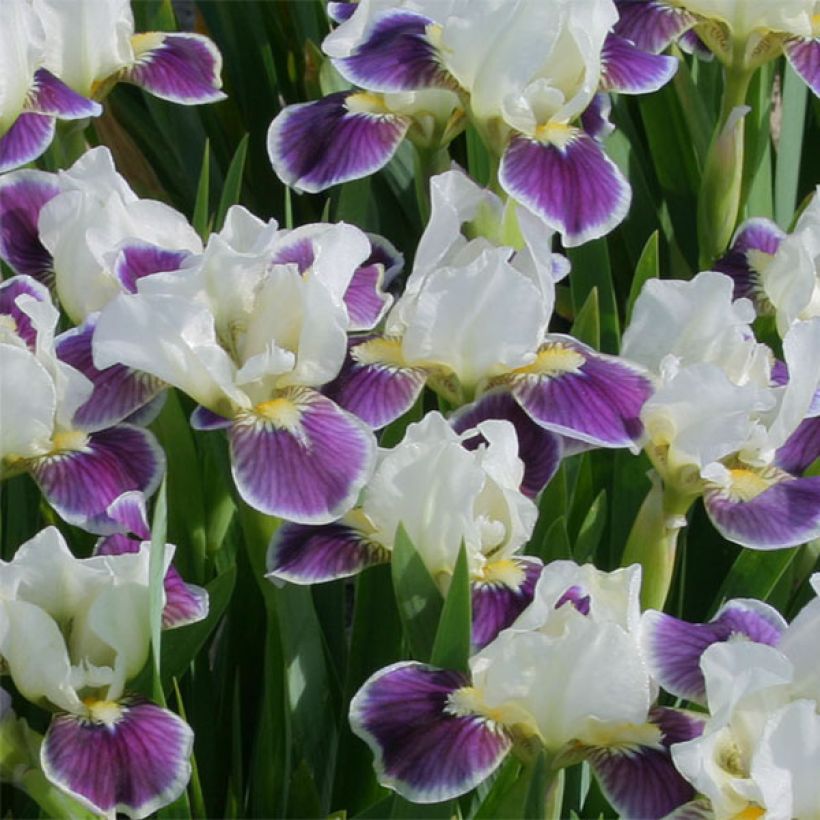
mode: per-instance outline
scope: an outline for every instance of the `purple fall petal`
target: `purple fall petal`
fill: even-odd
[[[50,302],[50,295],[48,289],[32,277],[25,275],[17,275],[0,282],[0,317],[4,316],[9,318],[13,321],[15,331],[31,350],[35,348],[37,337],[37,332],[28,316],[17,304],[18,296],[29,296],[41,302]]]
[[[174,566],[169,566],[164,579],[164,586],[166,601],[162,614],[162,629],[171,629],[200,621],[208,616],[209,600],[207,591],[201,587],[186,583]]]
[[[475,651],[482,649],[496,637],[500,631],[512,625],[524,609],[531,603],[536,585],[541,573],[543,566],[538,558],[515,557],[510,559],[489,563],[486,568],[485,579],[472,582],[472,644]]]
[[[368,331],[373,329],[381,320],[392,302],[392,297],[384,292],[382,288],[383,275],[384,271],[380,264],[371,264],[360,267],[356,270],[350,283],[344,295],[344,301],[347,308],[349,319],[349,331]]]
[[[776,453],[775,462],[778,467],[790,473],[798,475],[802,474],[816,459],[820,458],[820,416],[804,419],[783,445]]]
[[[128,425],[119,425],[90,435],[82,449],[71,449],[34,460],[30,464],[31,473],[48,501],[63,519],[88,531],[103,534],[120,531],[122,527],[106,513],[109,505],[128,490],[139,490],[147,496],[156,490],[165,468],[165,456],[152,434],[144,429]]]
[[[510,739],[501,726],[479,715],[462,713],[451,705],[451,696],[459,690],[470,685],[468,679],[459,673],[412,662],[397,663],[379,671],[368,680],[351,701],[350,722],[352,730],[369,745],[375,757],[374,765],[380,782],[415,803],[439,802],[463,794],[481,782],[497,768],[512,745]]]
[[[513,137],[502,156],[498,179],[506,192],[536,214],[551,227],[561,233],[564,246],[576,246],[606,234],[621,222],[628,211],[631,199],[631,189],[620,171],[604,152],[598,142],[578,128],[572,134],[562,135],[561,144],[544,143],[521,136]]]
[[[430,18],[408,10],[394,9],[380,14],[368,32],[366,38],[351,56],[333,60],[334,67],[351,83],[371,91],[385,92],[412,91],[427,88],[453,88],[456,82],[441,64],[435,47],[427,36],[427,29],[433,22]]]
[[[223,417],[215,413],[200,405],[198,405],[191,414],[190,421],[191,427],[196,430],[205,431],[224,429],[228,428],[234,423],[231,419]]]
[[[670,812],[692,800],[696,790],[677,772],[668,749],[672,744],[700,736],[704,723],[695,716],[677,710],[661,707],[651,711],[649,721],[661,730],[661,739],[658,745],[639,745],[634,743],[594,749],[589,756],[589,762],[608,800],[621,816],[655,820],[666,817]]]
[[[44,205],[59,193],[59,187],[54,176],[44,172],[24,170],[0,180],[0,256],[17,274],[27,274],[47,285],[53,277],[52,270],[53,258],[40,241],[38,229],[39,214]]]
[[[552,431],[600,446],[621,447],[633,445],[642,432],[640,417],[641,408],[652,392],[652,386],[648,379],[623,360],[598,353],[568,337],[550,337],[539,353],[536,363],[514,374],[510,380],[512,394],[534,421]]]
[[[741,638],[776,647],[786,623],[776,611],[760,601],[737,599],[728,602],[708,624],[689,623],[664,613],[651,610],[642,615],[641,640],[651,674],[665,690],[678,697],[701,703],[705,703],[705,684],[699,661],[707,648],[715,643]]]
[[[229,431],[232,471],[237,488],[245,501],[262,512],[305,524],[329,523],[351,509],[369,474],[375,453],[375,439],[372,432],[359,420],[319,393],[308,388],[295,388],[249,413],[235,419]]]
[[[342,369],[336,379],[323,388],[323,392],[374,429],[378,429],[393,421],[411,408],[422,391],[427,378],[426,372],[419,368],[403,366],[397,362],[400,355],[400,341],[382,337],[368,337],[352,341]]]
[[[139,86],[157,97],[182,104],[194,104],[216,102],[225,98],[225,94],[219,90],[221,86],[220,76],[222,61],[221,55],[211,40],[201,35],[190,33],[151,33],[136,36],[136,40],[148,43],[150,38],[157,39],[157,44],[147,50],[138,52],[137,61],[124,72],[123,79]]]
[[[376,234],[368,233],[367,236],[371,243],[371,255],[364,261],[363,266],[381,264],[384,270],[383,281],[383,286],[390,286],[403,268],[404,262],[404,257],[388,239]]]
[[[788,40],[784,46],[784,51],[793,69],[806,83],[815,96],[820,96],[820,38],[805,39],[797,38]]]
[[[754,266],[755,252],[771,255],[776,253],[785,234],[776,224],[765,218],[753,218],[743,223],[738,230],[727,253],[713,264],[712,268],[729,276],[734,280],[734,298],[747,298],[757,302],[758,286],[758,274]]]
[[[605,93],[598,93],[581,115],[581,123],[585,132],[593,138],[600,141],[614,131],[614,126],[609,119],[611,111],[611,101],[609,95]]]
[[[70,120],[99,116],[102,112],[102,106],[98,103],[83,96],[74,91],[47,70],[40,68],[34,74],[34,84],[29,96],[28,109],[36,113],[55,116],[61,119]]]
[[[147,243],[132,243],[121,248],[116,258],[113,268],[114,275],[126,291],[130,293],[137,293],[137,281],[142,278],[158,272],[178,271],[192,254],[188,251],[182,250],[170,250]]]
[[[601,56],[602,64],[601,89],[605,91],[632,94],[648,93],[660,89],[673,77],[678,67],[678,60],[673,57],[662,56],[639,48],[627,39],[612,33],[607,36]]]
[[[69,714],[57,714],[52,720],[41,747],[40,757],[44,773],[51,782],[99,814],[122,812],[134,817],[144,817],[175,800],[183,791],[189,780],[191,769],[189,761],[194,735],[188,725],[174,714],[140,697],[132,696],[115,703],[98,705],[99,712],[105,719],[83,718]]]
[[[683,9],[674,7],[661,0],[616,0],[616,4],[620,16],[613,30],[618,35],[631,41],[640,49],[656,54],[663,51],[696,22],[696,18]]]
[[[53,138],[55,130],[55,117],[29,112],[21,114],[5,134],[0,137],[0,173],[4,173],[32,161],[40,156],[49,146]]]
[[[151,536],[150,527],[148,521],[145,497],[143,493],[136,491],[129,491],[116,498],[109,506],[107,510],[109,517],[120,525],[125,532],[134,534],[141,540],[149,540]]]
[[[368,176],[383,167],[390,159],[402,141],[409,126],[408,118],[388,113],[371,113],[365,110],[352,110],[348,107],[351,101],[368,95],[340,91],[317,101],[287,106],[273,119],[268,135],[268,153],[276,174],[287,184],[301,191],[318,192],[339,183]]]
[[[800,545],[820,536],[820,476],[799,478],[786,478],[778,481],[748,500],[740,500],[720,488],[709,488],[704,495],[704,505],[711,521],[724,538],[745,547],[756,549],[775,549]]]
[[[534,499],[554,476],[560,464],[563,450],[561,438],[540,426],[531,419],[507,390],[501,389],[485,393],[475,402],[457,411],[450,419],[451,424],[458,434],[475,427],[485,419],[500,419],[510,421],[515,428],[518,442],[518,454],[524,463],[525,469],[520,491]],[[474,449],[484,440],[480,433],[464,442],[466,449]]]
[[[389,552],[381,545],[367,538],[366,533],[342,521],[319,526],[285,523],[279,527],[270,545],[267,558],[267,577],[273,580],[279,579],[299,584],[318,583],[354,575],[369,566],[389,561]]]
[[[357,0],[330,0],[327,4],[327,13],[331,20],[337,23],[342,23],[351,17],[355,12],[358,6]]]
[[[121,422],[149,403],[165,389],[167,384],[153,376],[118,364],[102,370],[97,369],[93,364],[92,341],[97,315],[93,314],[81,325],[59,335],[56,340],[56,351],[59,359],[83,373],[93,383],[93,392],[86,402],[75,412],[73,422],[80,430],[99,430]]]

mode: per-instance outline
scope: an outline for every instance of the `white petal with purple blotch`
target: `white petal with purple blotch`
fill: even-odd
[[[780,448],[776,451],[775,463],[779,468],[791,474],[798,475],[802,474],[816,459],[820,458],[820,416],[805,419]]]
[[[83,443],[32,461],[29,469],[49,502],[63,519],[91,532],[106,533],[120,531],[120,525],[108,515],[107,508],[117,497],[130,490],[138,490],[150,496],[158,486],[165,468],[164,453],[151,433],[141,428],[128,425],[119,425],[84,437]]]
[[[0,282],[0,340],[13,344],[19,340],[33,352],[37,347],[37,330],[28,313],[17,304],[18,297],[24,296],[23,305],[27,296],[37,301],[50,303],[51,299],[48,288],[30,276],[24,275],[17,275]]]
[[[190,104],[216,102],[225,98],[225,94],[220,91],[222,60],[220,52],[209,38],[195,33],[169,33],[152,32],[135,35],[132,40],[136,61],[123,72],[123,79],[139,86],[155,96],[177,103]]]
[[[88,317],[83,324],[59,335],[54,342],[58,358],[83,373],[93,384],[93,392],[86,402],[77,409],[72,422],[79,428],[87,431],[104,429],[124,420],[153,400],[165,389],[166,383],[151,375],[117,364],[101,370],[93,366],[92,343],[97,314]]]
[[[513,372],[509,379],[512,394],[534,421],[552,431],[600,446],[618,447],[633,446],[642,433],[640,418],[641,409],[652,392],[651,383],[643,373],[625,360],[601,354],[569,337],[553,335],[542,346],[534,363]]]
[[[53,116],[34,113],[22,113],[6,133],[0,137],[0,173],[6,172],[32,161],[40,156],[49,146],[53,138],[55,130],[55,121]]]
[[[346,519],[320,526],[285,523],[277,530],[269,547],[267,559],[268,578],[275,581],[279,579],[300,584],[312,584],[351,576],[372,565],[389,560],[389,554],[382,545],[369,539],[367,532],[356,526],[356,520],[353,516],[350,521]]]
[[[288,106],[275,117],[269,129],[267,141],[268,153],[275,172],[285,183],[300,191],[317,192],[339,183],[368,176],[383,167],[390,159],[402,141],[409,126],[409,119],[391,113],[377,103],[371,103],[371,94],[341,92],[329,95],[318,101]]]
[[[678,60],[673,57],[662,56],[640,49],[628,39],[612,33],[607,36],[602,53],[602,65],[601,88],[605,91],[629,94],[641,94],[658,90],[673,77],[678,67]]]
[[[22,170],[0,178],[0,257],[17,273],[30,275],[41,281],[48,282],[51,274],[52,257],[40,241],[38,230],[38,222],[40,211],[45,204],[59,193],[59,187],[53,175],[38,170]]]
[[[369,476],[375,452],[375,439],[372,432],[358,419],[318,392],[305,388],[294,388],[257,407],[255,411],[238,416],[229,431],[232,471],[237,488],[246,502],[260,511],[305,524],[329,523],[350,509]]]
[[[659,820],[695,797],[695,790],[675,768],[669,750],[672,744],[689,740],[700,735],[703,728],[703,721],[696,714],[663,707],[652,709],[647,727],[638,727],[634,741],[593,749],[588,759],[607,799],[621,816],[646,820]],[[641,742],[641,728],[648,729],[646,742]],[[650,733],[653,728],[659,731],[655,739]]]
[[[232,420],[219,415],[200,405],[198,405],[191,414],[190,423],[193,429],[202,431],[222,429],[226,429],[231,426]]]
[[[333,64],[342,76],[353,84],[372,91],[385,92],[414,91],[419,89],[440,87],[449,88],[455,86],[455,81],[443,67],[434,45],[427,33],[433,22],[430,18],[414,11],[403,9],[392,9],[381,14],[370,28],[366,37],[349,56],[334,60]]]
[[[469,680],[461,674],[411,662],[395,664],[379,671],[367,681],[351,701],[350,722],[352,730],[369,745],[374,755],[374,765],[380,783],[397,791],[407,799],[417,803],[439,802],[461,795],[480,783],[498,767],[511,746],[511,741],[502,727],[482,715],[468,713],[454,706],[452,698],[458,691],[470,688]]]
[[[703,624],[686,622],[667,614],[652,610],[645,612],[641,621],[641,640],[652,675],[665,690],[678,697],[701,703],[705,702],[705,683],[700,664],[701,657],[707,648],[715,643],[743,638],[776,647],[787,624],[779,613],[767,604],[756,600],[735,599],[724,605],[710,622]]]
[[[141,541],[150,540],[151,534],[147,513],[146,500],[145,495],[139,491],[127,491],[115,499],[109,506],[107,511],[110,518],[120,524],[124,531],[136,535]]]
[[[33,112],[55,116],[60,119],[71,120],[99,116],[102,112],[102,105],[77,93],[48,71],[41,68],[35,73],[33,86],[30,92],[27,108]]]
[[[350,331],[368,331],[373,329],[382,319],[393,301],[393,297],[383,291],[384,270],[381,264],[371,264],[358,267],[344,295],[344,300],[350,321],[349,326]]]
[[[555,474],[560,465],[563,449],[561,437],[545,429],[531,419],[506,389],[496,389],[484,394],[475,402],[460,409],[450,417],[450,422],[457,433],[462,433],[487,419],[505,419],[514,425],[518,442],[518,454],[524,465],[524,475],[520,491],[534,499],[544,488]],[[483,442],[483,438],[478,434],[462,443],[469,449],[473,449]]]
[[[544,142],[521,136],[514,136],[502,157],[498,179],[506,192],[539,216],[548,226],[561,233],[564,246],[576,246],[606,234],[617,226],[627,214],[631,199],[631,189],[620,171],[595,140],[579,129],[563,126],[553,142]]]
[[[581,115],[581,124],[585,132],[595,139],[600,141],[613,132],[615,128],[609,118],[611,111],[611,101],[609,95],[604,93],[600,93],[595,96],[590,104]]]
[[[481,578],[471,581],[472,622],[472,647],[479,651],[496,638],[499,632],[513,624],[520,614],[532,601],[535,588],[543,567],[540,559],[527,557],[514,557],[497,561],[490,561],[485,565]]]
[[[683,9],[674,7],[663,0],[615,0],[620,17],[614,28],[616,34],[631,41],[640,49],[656,54],[663,51],[682,34],[695,24],[696,18]]]
[[[189,726],[176,715],[140,697],[132,696],[117,702],[98,701],[90,704],[88,718],[61,713],[54,717],[45,736],[40,755],[44,773],[49,780],[93,811],[103,814],[123,813],[134,818],[143,818],[175,800],[184,790],[192,773],[189,761],[193,743],[193,733]]]
[[[753,549],[776,549],[800,545],[820,536],[820,476],[796,478],[773,471],[742,467],[729,470],[730,478],[727,487],[709,486],[704,495],[704,505],[711,521],[726,539]]]
[[[388,337],[371,337],[352,342],[344,363],[336,379],[324,387],[323,392],[344,408],[360,418],[374,429],[379,429],[399,417],[413,406],[424,387],[428,373],[421,368],[414,368],[405,363],[401,355],[401,340]]]
[[[793,69],[807,84],[815,96],[820,96],[820,38],[815,37],[811,39],[794,38],[787,41],[784,45],[784,51]]]
[[[170,250],[150,243],[140,242],[127,242],[118,251],[113,266],[113,273],[125,290],[130,293],[137,293],[137,280],[154,273],[179,270],[192,255],[188,250]]]

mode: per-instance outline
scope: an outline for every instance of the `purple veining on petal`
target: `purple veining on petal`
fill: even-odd
[[[806,83],[815,96],[820,96],[820,38],[795,38],[787,40],[784,46],[784,51],[793,69]]]
[[[315,260],[315,254],[312,242],[309,238],[303,237],[296,240],[288,242],[288,236],[275,250],[270,260],[272,264],[296,264],[300,273],[303,273],[311,267]]]
[[[399,417],[411,408],[423,389],[427,376],[424,370],[394,363],[388,354],[400,341],[371,336],[352,341],[344,363],[337,377],[323,388],[324,393],[374,429],[379,429]]]
[[[485,419],[500,419],[510,421],[515,428],[518,442],[518,454],[525,466],[521,491],[534,499],[547,485],[559,468],[563,451],[561,438],[537,424],[529,417],[506,389],[496,389],[484,394],[475,402],[457,411],[450,419],[451,424],[458,434],[475,427]],[[485,440],[479,433],[462,443],[468,449],[474,449]]]
[[[550,337],[540,352],[548,368],[552,350],[563,356],[562,351],[577,352],[579,364],[573,369],[563,369],[567,364],[558,364],[555,371],[527,372],[515,374],[511,381],[512,394],[534,421],[555,432],[600,446],[616,447],[631,446],[642,433],[640,411],[653,390],[649,380],[621,359],[600,354],[569,338]]]
[[[7,132],[0,139],[0,173],[4,173],[31,162],[45,152],[53,138],[55,130],[55,121],[53,116],[28,112],[21,114]]]
[[[560,144],[543,143],[523,136],[514,136],[503,154],[499,172],[500,184],[508,194],[523,204],[561,234],[565,246],[576,246],[606,234],[621,222],[628,211],[631,199],[631,190],[627,181],[596,140],[579,129],[570,136],[562,136]]]
[[[238,490],[247,503],[264,513],[278,516],[300,523],[328,523],[339,517],[352,507],[360,490],[368,478],[375,452],[375,437],[363,423],[326,397],[309,388],[297,388],[269,401],[270,412],[249,413],[234,420],[229,432],[233,476]]]
[[[333,60],[334,66],[350,83],[372,91],[387,92],[412,91],[427,88],[455,88],[455,80],[441,64],[435,47],[427,35],[428,27],[434,23],[431,19],[421,14],[403,9],[392,9],[379,15],[367,33],[365,39],[350,56]]]
[[[772,255],[776,253],[785,234],[776,224],[765,218],[753,218],[743,223],[738,230],[727,253],[713,264],[712,268],[729,276],[734,280],[734,298],[749,298],[756,302],[758,293],[758,272],[754,265],[755,257],[752,251]]]
[[[349,331],[368,331],[373,329],[381,320],[392,302],[392,297],[382,290],[383,271],[382,266],[377,263],[360,267],[356,270],[344,295],[344,301],[347,308],[350,322]]]
[[[494,570],[492,561],[488,566],[485,579],[471,582],[472,615],[472,644],[475,651],[480,650],[496,638],[500,631],[512,625],[521,613],[532,601],[536,584],[544,567],[539,559],[526,557],[514,557],[497,563],[513,566],[502,571]],[[516,576],[515,582],[511,584],[507,581]]]
[[[581,614],[585,616],[589,616],[591,601],[591,597],[583,588],[578,585],[574,585],[565,590],[556,602],[554,608],[558,609],[568,603],[576,609]]]
[[[113,270],[115,276],[126,291],[130,293],[137,293],[137,280],[155,273],[178,271],[192,254],[185,250],[170,250],[147,243],[135,242],[121,248],[114,263]]]
[[[755,549],[775,549],[800,545],[820,536],[820,476],[797,478],[784,478],[749,500],[738,500],[719,488],[708,488],[704,495],[704,505],[711,521],[724,538],[738,544]]]
[[[138,54],[137,61],[124,72],[123,79],[139,86],[157,97],[182,104],[194,104],[216,102],[226,98],[221,90],[221,55],[211,40],[201,35],[190,33],[151,33],[137,37],[158,38],[158,46]]]
[[[104,721],[67,714],[55,715],[44,738],[40,756],[45,775],[50,781],[100,814],[123,812],[134,817],[144,817],[175,800],[183,791],[189,779],[191,770],[189,760],[194,736],[189,726],[176,715],[140,697],[130,696],[115,704],[106,704],[98,710],[108,718]],[[109,718],[119,713],[115,720]]]
[[[711,51],[700,38],[694,29],[690,29],[682,34],[678,41],[680,46],[683,51],[707,62],[711,61],[714,56]]]
[[[498,767],[512,745],[510,739],[502,727],[481,716],[457,709],[452,699],[456,691],[469,686],[469,681],[460,673],[438,669],[418,663],[397,663],[378,672],[369,679],[351,701],[350,722],[352,730],[369,745],[375,757],[374,764],[380,782],[416,803],[440,802],[465,793],[482,781]]]
[[[268,153],[276,174],[288,185],[302,191],[317,192],[339,183],[368,176],[383,167],[391,158],[402,141],[409,126],[408,118],[392,114],[350,110],[350,100],[363,96],[348,91],[329,95],[318,101],[288,106],[273,119],[268,135]]]
[[[404,262],[404,257],[389,240],[377,234],[367,233],[368,238],[371,244],[371,255],[364,261],[363,265],[381,264],[384,268],[383,283],[384,288],[390,286],[403,268]]]
[[[737,599],[728,602],[708,624],[689,623],[664,613],[651,610],[644,614],[641,629],[641,639],[651,674],[665,690],[678,697],[701,703],[705,702],[705,684],[699,661],[707,648],[712,644],[740,638],[776,647],[786,623],[775,610],[760,602]]]
[[[162,614],[162,629],[171,629],[200,621],[207,617],[209,608],[209,599],[207,591],[199,586],[185,582],[175,567],[169,566],[164,579],[164,586],[166,601]]]
[[[200,405],[198,405],[191,414],[190,421],[191,426],[194,430],[205,431],[224,429],[229,428],[233,423],[232,419],[223,417]]]
[[[389,561],[389,553],[383,546],[369,539],[366,533],[342,521],[319,526],[285,523],[277,530],[269,547],[267,561],[267,577],[302,584],[318,583],[354,575],[369,566]]]
[[[633,741],[627,745],[593,749],[589,757],[589,761],[607,799],[621,816],[659,820],[695,797],[695,790],[675,768],[669,749],[672,744],[699,736],[704,723],[694,716],[673,709],[657,708],[650,713],[650,721],[662,731],[660,745],[636,745]]]
[[[696,18],[683,9],[672,7],[662,0],[616,0],[616,4],[620,16],[613,29],[616,34],[633,42],[640,49],[656,54],[663,51],[696,22]]]
[[[673,57],[662,56],[636,47],[631,41],[611,32],[606,38],[601,56],[602,64],[601,89],[605,91],[632,94],[642,94],[658,90],[671,80],[678,68],[678,60]]]
[[[107,510],[109,517],[120,525],[125,532],[135,534],[140,540],[149,540],[151,536],[150,527],[148,521],[145,496],[142,492],[134,491],[128,491],[117,498],[110,504]]]
[[[43,67],[35,71],[33,87],[29,95],[28,110],[37,113],[55,116],[61,119],[70,120],[99,116],[102,112],[102,105],[75,92]]]
[[[820,457],[820,416],[804,419],[783,445],[776,453],[775,462],[780,468],[792,474],[800,475],[816,460]]]
[[[150,432],[130,425],[119,425],[90,435],[82,448],[66,450],[30,461],[30,470],[49,503],[63,519],[90,532],[104,534],[120,531],[121,526],[107,514],[107,509],[114,500],[128,490],[139,490],[147,496],[156,490],[165,468],[164,453]]]
[[[30,349],[34,350],[37,338],[37,332],[31,322],[30,317],[16,304],[19,296],[29,296],[40,302],[50,302],[50,295],[48,289],[32,277],[24,275],[17,275],[0,282],[0,316],[8,317],[13,321],[16,334],[21,338]]]
[[[56,351],[59,359],[83,373],[93,384],[92,394],[75,413],[73,423],[81,430],[99,430],[121,422],[154,399],[167,385],[154,376],[117,364],[100,371],[94,366],[92,352],[92,340],[98,314],[92,314],[79,326],[59,335],[56,340]]]
[[[600,141],[614,131],[614,127],[609,118],[611,111],[611,101],[609,95],[605,93],[599,93],[594,96],[592,101],[581,115],[581,123],[585,132],[593,138]]]
[[[39,214],[44,205],[60,193],[55,177],[44,172],[23,170],[0,180],[0,256],[17,274],[26,274],[48,285],[52,278],[52,256],[41,243],[38,230]]]

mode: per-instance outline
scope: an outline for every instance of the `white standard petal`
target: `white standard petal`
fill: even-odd
[[[41,66],[44,43],[44,31],[27,0],[3,0],[3,24],[0,28],[0,137],[12,125],[25,106],[27,96],[32,87],[35,70]]]
[[[131,63],[134,57],[130,39],[134,32],[134,23],[129,0],[33,0],[34,8],[44,25],[47,36],[45,67],[73,89],[84,96],[91,96],[97,84]]]
[[[790,33],[809,38],[812,33],[812,17],[816,5],[814,0],[747,0],[685,0],[679,4],[697,14],[710,18],[716,18],[727,23],[738,40],[744,40],[757,30],[771,30]]]
[[[543,337],[549,317],[537,285],[507,261],[512,251],[506,248],[485,247],[476,258],[462,266],[441,268],[428,278],[406,318],[407,326],[402,343],[403,355],[407,361],[441,365],[453,370],[466,388],[474,387],[482,380],[530,363]]]

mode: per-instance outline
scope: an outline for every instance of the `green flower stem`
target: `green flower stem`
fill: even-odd
[[[100,816],[85,808],[76,801],[50,783],[39,769],[29,769],[20,777],[18,784],[40,807],[48,818],[70,818],[78,820],[89,820]]]
[[[686,522],[685,515],[698,495],[686,495],[664,486],[657,474],[652,473],[652,486],[639,511],[627,541],[622,560],[622,567],[637,563],[642,566],[641,604],[643,609],[649,608],[662,610],[670,589],[675,563],[678,534]]]
[[[745,105],[750,82],[754,71],[733,65],[725,69],[725,81],[720,115],[707,152],[698,201],[698,231],[700,254],[700,269],[708,269],[719,255],[727,248],[738,219],[744,166],[744,152],[745,114],[739,108]]]
[[[450,166],[450,156],[446,148],[426,148],[416,145],[414,153],[414,179],[416,196],[422,223],[424,226],[429,221],[431,205],[429,184],[431,177],[447,170]]]

